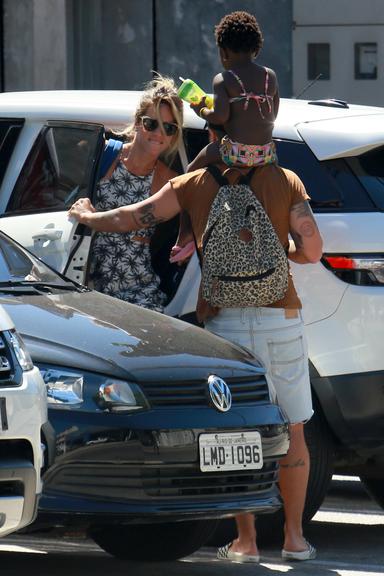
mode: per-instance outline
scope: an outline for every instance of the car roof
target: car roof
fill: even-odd
[[[365,148],[384,144],[384,108],[370,106],[347,104],[331,100],[315,101],[281,98],[279,112],[275,123],[274,137],[295,140],[305,140],[319,159],[355,153]],[[24,118],[32,122],[51,120],[60,120],[99,123],[111,129],[122,128],[131,122],[141,95],[141,91],[77,90],[55,91],[6,92],[0,94],[0,117]],[[184,123],[187,128],[201,129],[206,124],[186,104],[184,108]],[[332,143],[327,138],[327,134],[331,134]],[[368,121],[368,129],[363,129]]]

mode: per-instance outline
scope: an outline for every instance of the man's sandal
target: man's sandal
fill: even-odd
[[[286,560],[299,561],[311,560],[316,558],[316,549],[309,542],[305,542],[307,543],[307,549],[302,551],[292,551],[282,550],[282,559]]]
[[[240,552],[231,551],[232,543],[230,543],[222,547],[218,548],[217,553],[217,558],[221,560],[229,560],[241,563],[260,563],[260,555],[245,554]]]

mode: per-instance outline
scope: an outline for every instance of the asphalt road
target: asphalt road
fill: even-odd
[[[100,575],[117,576],[227,576],[235,574],[239,576],[276,576],[282,572],[289,572],[291,576],[299,575],[324,576],[343,576],[384,575],[384,512],[370,499],[356,480],[334,480],[331,489],[321,509],[306,530],[306,537],[318,548],[318,557],[314,561],[302,563],[283,563],[279,557],[280,551],[275,548],[263,549],[260,566],[218,561],[215,557],[215,549],[205,548],[191,556],[176,562],[155,564],[143,563],[129,563],[118,561],[104,553],[99,547],[83,537],[49,537],[42,535],[14,535],[0,540],[0,576],[28,575],[51,576],[96,576]]]

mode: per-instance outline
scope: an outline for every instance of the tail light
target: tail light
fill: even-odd
[[[345,282],[356,285],[377,286],[384,285],[384,254],[374,254],[346,254],[342,255],[336,254],[324,254],[322,260],[323,264],[339,278]]]

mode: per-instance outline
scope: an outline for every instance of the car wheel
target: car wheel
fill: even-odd
[[[334,461],[334,454],[332,437],[316,398],[314,398],[314,415],[305,427],[305,434],[310,456],[310,473],[305,507],[303,517],[303,524],[308,523],[321,506],[332,478]],[[273,542],[281,542],[283,536],[284,514],[282,509],[272,514],[264,514],[256,517],[256,524],[258,535],[258,544],[263,545]],[[208,543],[214,546],[220,546],[233,540],[236,535],[235,521],[231,519],[220,522],[215,532]]]
[[[305,435],[310,456],[310,475],[308,485],[307,495],[303,519],[304,524],[310,521],[319,509],[324,499],[330,485],[334,469],[334,446],[332,436],[317,399],[313,397],[314,414],[310,421],[305,425]]]
[[[217,520],[204,520],[200,521],[190,521],[160,524],[120,526],[108,526],[98,527],[91,530],[90,535],[99,546],[110,554],[121,559],[133,561],[172,561],[189,555],[196,551],[205,544],[216,527]]]
[[[360,480],[361,480],[368,493],[372,498],[380,507],[384,509],[384,484],[382,478],[372,478],[364,476],[360,476]]]

